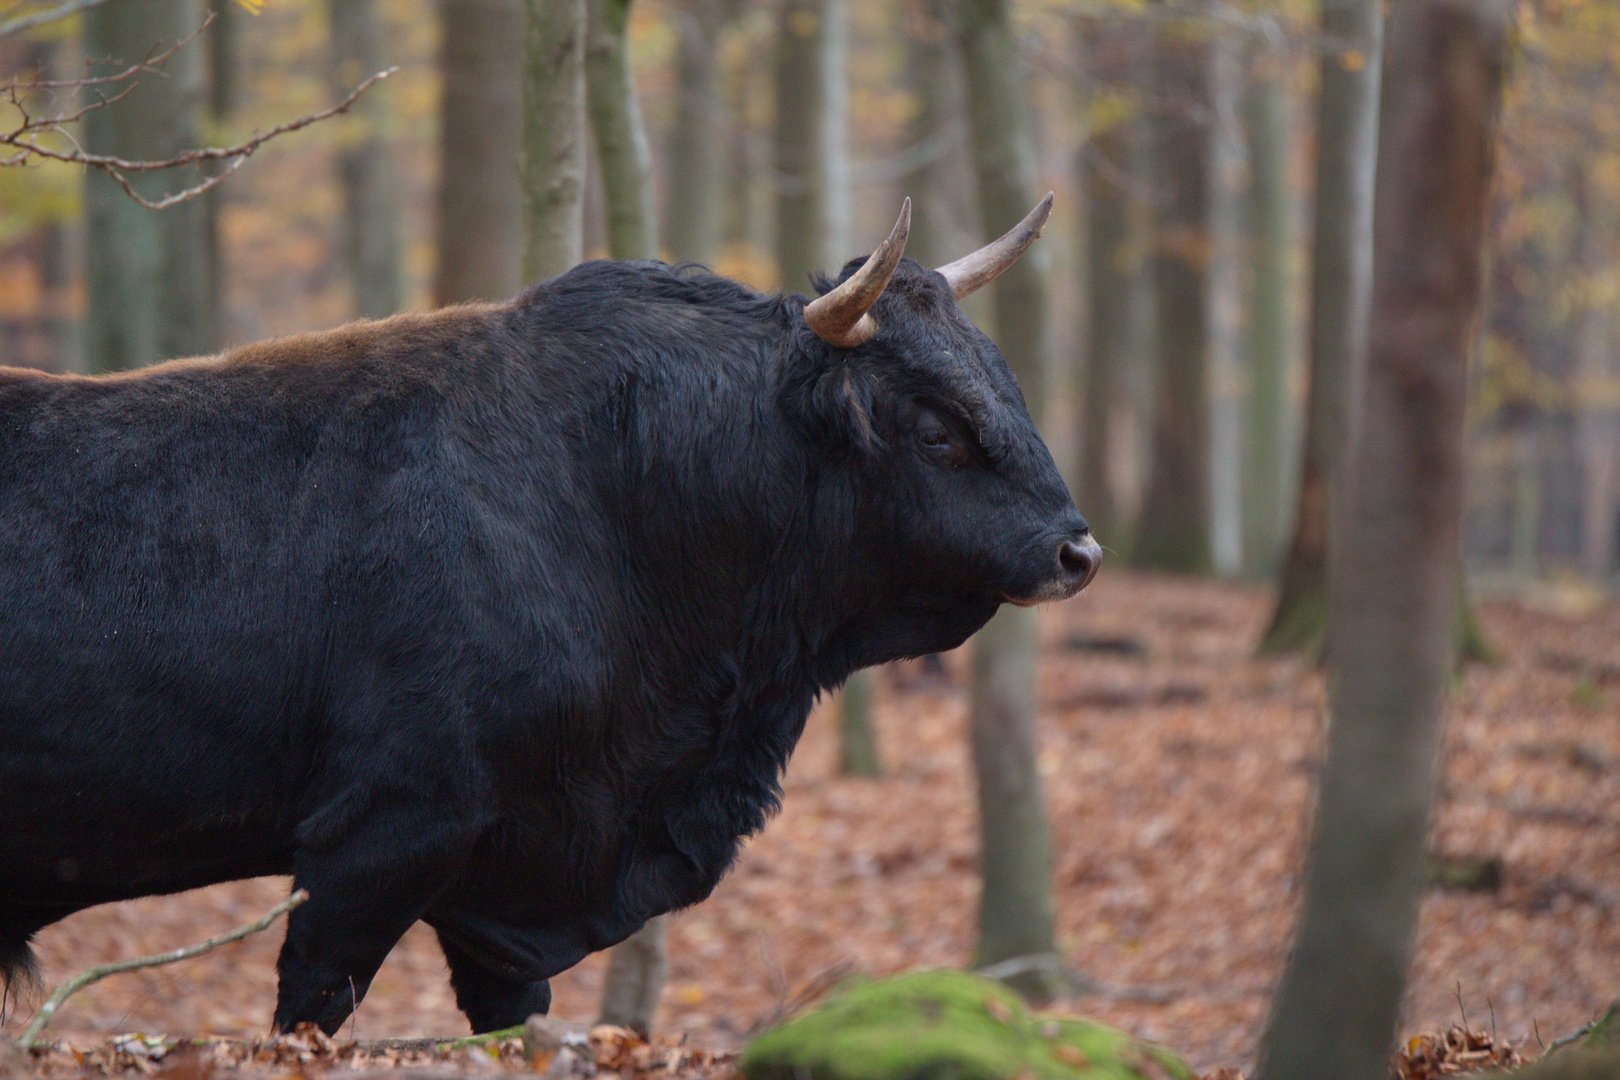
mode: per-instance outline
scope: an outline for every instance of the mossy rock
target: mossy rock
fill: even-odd
[[[1120,1031],[1086,1021],[1029,1014],[1013,992],[994,980],[956,971],[919,971],[880,981],[858,983],[836,994],[811,1012],[758,1036],[745,1051],[739,1064],[747,1080],[1115,1080],[1192,1080],[1194,1074],[1169,1051],[1139,1043]]]

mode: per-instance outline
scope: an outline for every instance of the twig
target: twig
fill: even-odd
[[[78,12],[106,2],[108,0],[68,0],[57,7],[17,17],[0,24],[0,38],[23,32],[36,26],[66,18]]]
[[[1578,1042],[1588,1034],[1595,1025],[1595,1021],[1586,1023],[1572,1033],[1555,1039],[1546,1049],[1544,1056],[1550,1055],[1565,1046]]]
[[[39,1036],[61,1006],[73,993],[111,975],[138,969],[169,964],[193,958],[226,944],[262,931],[283,915],[297,907],[309,898],[307,891],[300,889],[255,921],[200,943],[157,955],[114,962],[89,969],[75,976],[52,993],[33,1018],[18,1040],[24,1050],[34,1048]]]
[[[92,155],[77,149],[66,152],[52,150],[19,133],[0,135],[0,145],[16,146],[25,156],[30,154],[49,159],[101,169],[116,181],[130,198],[149,209],[159,210],[196,197],[221,182],[238,168],[263,144],[279,136],[293,132],[347,111],[360,96],[378,82],[397,72],[397,66],[374,74],[362,82],[339,103],[325,110],[279,125],[240,144],[222,148],[197,148],[164,160],[128,160],[108,155]],[[203,181],[156,201],[149,200],[136,192],[124,174],[171,169],[205,161],[227,161],[225,169]]]

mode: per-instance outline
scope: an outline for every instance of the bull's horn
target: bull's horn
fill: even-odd
[[[1050,191],[1023,220],[1006,234],[975,252],[939,268],[938,272],[946,278],[956,298],[960,300],[988,283],[1013,264],[1040,234],[1052,208],[1054,197]]]
[[[830,292],[810,302],[802,312],[807,325],[821,338],[838,348],[853,348],[870,339],[878,331],[878,325],[868,312],[886,287],[902,256],[909,231],[911,212],[910,200],[906,197],[896,223],[889,236],[857,271]]]

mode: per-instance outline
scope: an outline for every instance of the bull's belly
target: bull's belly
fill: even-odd
[[[127,831],[121,837],[111,830],[54,830],[43,820],[34,828],[18,828],[15,821],[0,824],[0,907],[80,908],[126,899],[177,892],[233,880],[292,872],[292,844],[261,829],[218,827],[153,835]]]

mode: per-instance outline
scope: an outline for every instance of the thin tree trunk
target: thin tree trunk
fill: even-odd
[[[1050,839],[1037,761],[1035,672],[1038,627],[1033,610],[1006,605],[975,638],[970,723],[979,800],[983,884],[976,958],[979,965],[1055,952]],[[987,235],[996,236],[1021,218],[1037,200],[1035,156],[1019,56],[1006,0],[958,0],[956,33],[962,59],[981,222]],[[1049,341],[1046,250],[1036,245],[991,285],[996,338],[1024,393],[1032,418],[1043,419],[1043,364]],[[1012,980],[1024,993],[1039,999],[1052,995],[1051,972],[1032,970]]]
[[[829,266],[822,228],[825,217],[825,205],[817,154],[822,144],[822,117],[824,96],[822,56],[826,26],[823,0],[785,0],[780,11],[775,71],[776,111],[774,150],[778,189],[776,254],[780,287],[785,292],[809,291],[809,273]]]
[[[440,305],[480,298],[498,300],[519,288],[524,229],[524,205],[519,174],[524,88],[524,32],[526,17],[524,0],[443,0],[441,66],[443,86],[440,114],[440,172],[436,242],[438,255],[433,290],[434,302]]]
[[[584,0],[526,0],[529,20],[525,36],[525,62],[522,175],[526,214],[526,234],[522,278],[530,282],[562,273],[580,262],[583,255],[583,211],[586,135],[583,63],[586,24]]]
[[[668,196],[664,214],[665,244],[673,258],[713,265],[720,251],[722,226],[722,198],[727,147],[722,117],[724,107],[717,50],[723,20],[719,0],[681,0],[674,13],[677,35],[675,115],[666,156],[669,164]]]
[[[1310,650],[1320,645],[1326,624],[1328,543],[1331,503],[1356,392],[1352,379],[1364,353],[1370,278],[1373,174],[1377,155],[1377,123],[1383,18],[1381,0],[1345,0],[1322,6],[1322,38],[1342,45],[1323,51],[1318,106],[1317,157],[1313,210],[1308,394],[1305,438],[1293,537],[1282,573],[1277,606],[1258,648],[1264,653]]]
[[[657,232],[652,201],[649,152],[635,90],[626,34],[632,0],[589,0],[589,37],[586,56],[589,109],[594,132],[606,208],[608,249],[613,259],[655,258],[657,254]]]
[[[1081,451],[1077,495],[1094,535],[1116,546],[1121,527],[1110,467],[1116,440],[1113,429],[1125,392],[1124,380],[1131,362],[1130,292],[1138,261],[1132,246],[1130,197],[1128,192],[1130,139],[1135,117],[1113,117],[1106,126],[1089,131],[1075,162],[1085,195],[1085,300],[1088,310],[1082,397]],[[1131,53],[1125,29],[1104,23],[1079,36],[1078,47],[1086,50],[1082,63],[1094,85],[1124,85]]]
[[[1616,318],[1612,305],[1589,295],[1579,316],[1576,340],[1576,374],[1579,405],[1576,420],[1576,445],[1582,476],[1580,563],[1584,572],[1596,582],[1606,582],[1616,569],[1620,550],[1620,362],[1616,356]],[[1594,282],[1615,270],[1615,239],[1620,216],[1612,193],[1593,181],[1589,172],[1579,172],[1577,198],[1582,224],[1580,244],[1581,272],[1587,282]]]
[[[400,210],[395,178],[399,168],[389,147],[386,95],[366,94],[351,108],[340,129],[342,140],[336,158],[346,211],[343,220],[343,259],[351,284],[355,314],[365,317],[382,317],[397,311],[402,303],[401,260],[399,229]],[[328,0],[333,56],[330,81],[334,94],[345,94],[366,77],[386,66],[377,12],[372,0]]]
[[[632,936],[613,948],[610,954],[604,985],[601,1022],[631,1029],[647,1036],[652,1035],[658,1002],[667,977],[667,953],[666,916],[659,916],[650,920]]]
[[[1249,575],[1270,578],[1277,572],[1284,544],[1289,486],[1292,406],[1287,392],[1294,351],[1294,275],[1290,266],[1295,239],[1290,167],[1293,128],[1287,53],[1275,46],[1268,51],[1250,95],[1248,117],[1251,137],[1254,275],[1251,336],[1252,352],[1245,500],[1245,570]]]
[[[208,278],[204,217],[195,199],[156,213],[137,204],[98,169],[85,173],[87,313],[85,349],[90,370],[105,371],[138,367],[166,357],[206,352],[214,339],[207,312]],[[88,112],[82,124],[86,151],[130,158],[166,158],[197,144],[197,121],[204,98],[200,49],[179,49],[165,64],[165,75],[142,77],[127,95],[108,107]],[[203,19],[199,0],[123,0],[89,9],[83,16],[88,75],[111,74],[193,33]],[[197,181],[196,172],[188,169],[133,173],[130,184],[146,198],[154,201]]]
[[[842,775],[869,778],[881,777],[883,771],[872,718],[873,679],[871,670],[857,671],[846,683],[839,694],[840,733],[839,771]]]
[[[1239,40],[1230,32],[1215,32],[1209,52],[1209,97],[1212,119],[1207,138],[1209,258],[1205,287],[1208,351],[1209,408],[1210,534],[1212,568],[1229,577],[1242,571],[1244,389],[1240,357],[1246,268],[1241,217],[1246,150],[1239,110],[1243,74]]]
[[[1433,796],[1442,698],[1455,656],[1469,342],[1480,294],[1484,224],[1511,9],[1506,0],[1396,0],[1390,26],[1377,166],[1374,273],[1364,411],[1352,451],[1354,466],[1334,525],[1329,749],[1308,863],[1301,928],[1278,992],[1262,1052],[1261,1079],[1376,1080],[1386,1074],[1424,879],[1422,853]]]
[[[208,111],[213,130],[221,130],[235,109],[238,95],[237,74],[240,9],[234,0],[212,0],[209,6],[214,18],[208,29],[207,46],[208,68]],[[207,317],[217,346],[226,340],[226,266],[220,222],[226,194],[224,185],[214,187],[201,196],[207,260]],[[225,167],[216,161],[205,168],[212,175]]]
[[[903,77],[918,106],[907,130],[907,141],[919,154],[918,166],[903,179],[902,194],[912,198],[913,214],[907,254],[925,266],[941,266],[956,257],[949,243],[952,230],[946,185],[945,144],[950,139],[956,111],[950,98],[951,84],[947,50],[944,0],[920,0],[906,10],[909,18],[905,33],[907,61]]]
[[[1210,246],[1207,224],[1207,126],[1196,115],[1208,102],[1208,38],[1192,32],[1161,35],[1156,44],[1159,95],[1169,104],[1151,121],[1160,195],[1155,221],[1151,268],[1157,296],[1157,382],[1150,474],[1133,550],[1133,560],[1145,567],[1191,573],[1207,572],[1211,567],[1209,437],[1206,371],[1209,344],[1206,294]]]

